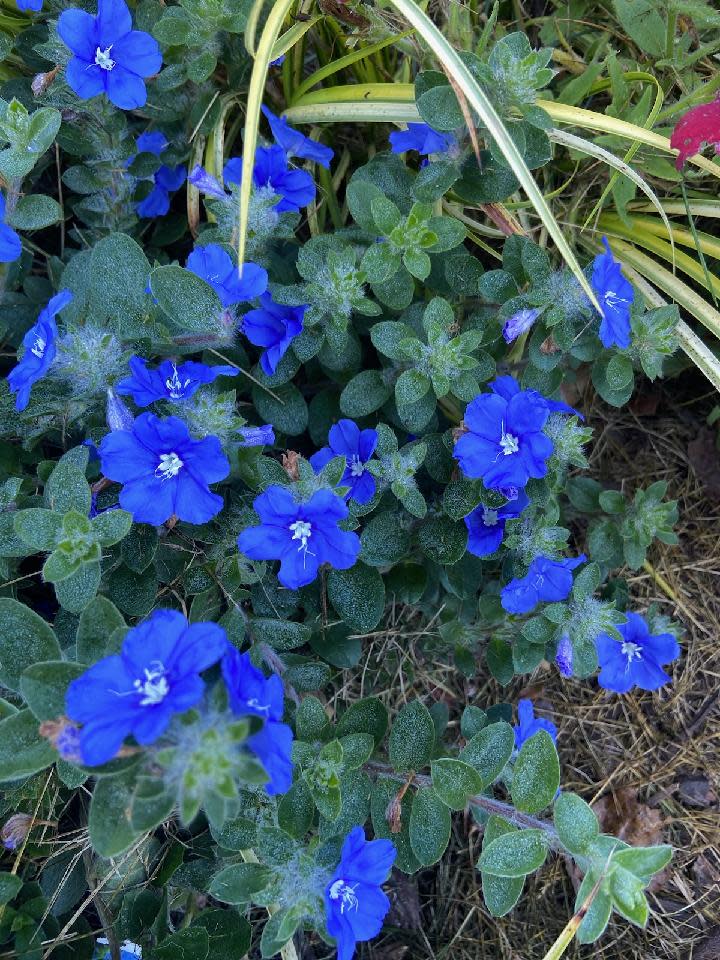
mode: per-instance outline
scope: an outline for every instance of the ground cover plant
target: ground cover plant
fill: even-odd
[[[374,949],[409,884],[457,859],[457,836],[469,837],[462,864],[498,931],[558,864],[574,884],[557,932],[527,919],[528,956],[586,955],[646,928],[674,849],[657,832],[635,833],[583,789],[578,754],[558,740],[559,717],[532,684],[550,676],[570,704],[602,691],[599,725],[641,695],[659,712],[694,654],[683,624],[689,609],[653,563],[653,553],[678,544],[676,486],[655,459],[640,477],[629,469],[644,434],[619,445],[618,472],[596,469],[608,444],[599,417],[636,415],[663,377],[668,396],[691,375],[697,395],[720,387],[716,220],[720,138],[717,14],[709,3],[475,3],[425,9],[409,0],[321,2],[102,0],[86,7],[12,0],[0,19],[0,218],[4,379],[0,388],[0,769],[4,856],[0,883],[0,950],[9,957],[148,958],[341,957]],[[692,456],[712,474],[716,412],[708,413],[705,447]],[[633,584],[645,576],[673,606],[647,602]],[[371,653],[409,644],[397,667]],[[450,951],[460,928],[436,945]]]

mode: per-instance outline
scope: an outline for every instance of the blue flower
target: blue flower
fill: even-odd
[[[157,369],[148,369],[146,359],[133,355],[128,362],[132,375],[120,381],[116,387],[118,393],[124,395],[132,395],[134,402],[140,407],[145,407],[158,400],[177,402],[191,397],[202,385],[212,383],[218,376],[237,376],[238,369],[231,366],[221,365],[210,367],[198,362],[189,361],[178,365],[170,360],[162,361]]]
[[[374,476],[366,469],[366,465],[374,453],[378,439],[377,431],[373,429],[361,430],[352,420],[342,419],[331,427],[328,436],[329,444],[310,457],[310,463],[317,474],[324,466],[337,456],[345,456],[347,465],[339,485],[349,487],[348,498],[354,499],[360,504],[367,504],[375,494],[376,484]]]
[[[256,188],[274,196],[281,197],[274,207],[278,213],[288,211],[296,212],[313,201],[316,191],[315,185],[310,174],[303,170],[289,169],[286,153],[278,144],[266,148],[260,147],[256,150],[253,174],[253,181]],[[240,184],[242,168],[242,158],[233,158],[225,164],[223,175],[226,182]]]
[[[601,687],[619,693],[627,693],[634,685],[643,690],[654,691],[671,681],[671,677],[662,669],[662,665],[672,662],[680,655],[680,647],[675,637],[669,633],[651,635],[647,624],[642,616],[632,612],[627,614],[627,623],[617,625],[623,641],[617,640],[607,634],[600,634],[595,641],[601,670],[597,679]]]
[[[211,520],[222,508],[224,499],[208,490],[208,484],[223,480],[231,469],[217,437],[209,436],[199,441],[192,439],[184,422],[174,416],[163,420],[148,412],[136,418],[131,431],[119,430],[107,434],[100,444],[101,467],[105,477],[123,484],[119,497],[121,507],[131,513],[135,521],[158,526],[173,516],[193,524],[201,524]]]
[[[401,154],[411,150],[417,151],[420,155],[427,155],[447,152],[458,145],[454,135],[447,133],[441,133],[424,123],[409,123],[406,130],[391,132],[389,136],[392,153]]]
[[[219,181],[211,175],[200,165],[196,165],[188,176],[188,182],[198,190],[216,199],[226,200],[228,196]]]
[[[512,315],[505,323],[502,330],[502,334],[507,344],[509,344],[532,327],[540,314],[540,310],[536,308],[525,308]]]
[[[544,403],[549,412],[558,412],[576,416],[584,421],[583,414],[561,401],[557,401],[544,396],[534,389],[529,389],[524,392],[539,402]],[[495,379],[490,384],[491,390],[508,401],[514,396],[521,392],[520,384],[511,376],[507,375]]]
[[[74,55],[66,66],[66,81],[82,100],[105,93],[110,101],[122,110],[141,107],[146,103],[147,95],[144,79],[158,72],[162,64],[162,57],[157,42],[150,34],[132,29],[131,15],[125,0],[98,0],[98,13],[95,17],[79,9],[65,10],[60,16],[57,28],[60,37]]]
[[[16,411],[22,411],[27,407],[32,386],[46,375],[56,355],[56,340],[58,332],[55,317],[72,299],[72,294],[66,289],[53,296],[40,313],[37,322],[24,336],[23,343],[26,349],[22,357],[7,377],[10,391],[16,394]]]
[[[545,730],[551,737],[553,742],[557,742],[557,728],[551,721],[541,718],[535,718],[533,703],[528,699],[520,699],[518,706],[518,724],[514,726],[515,736],[515,747],[518,751],[526,741],[541,730]]]
[[[6,201],[4,195],[0,192],[0,263],[12,262],[18,259],[22,252],[22,246],[20,238],[16,231],[4,223],[6,211]]]
[[[248,654],[241,654],[235,647],[230,647],[223,658],[222,666],[223,678],[228,690],[230,706],[235,715],[253,715],[263,717],[266,723],[259,732],[249,737],[244,744],[258,757],[270,779],[264,787],[269,795],[287,792],[292,784],[293,763],[291,757],[293,737],[291,728],[282,722],[284,704],[283,683],[276,673],[267,678],[253,665]]]
[[[186,265],[188,269],[207,282],[217,293],[223,306],[227,308],[238,303],[251,301],[262,294],[267,289],[268,277],[265,268],[249,262],[244,264],[241,275],[228,253],[218,244],[210,244],[195,248],[188,258]]]
[[[553,451],[553,441],[542,431],[550,412],[544,398],[534,391],[518,389],[512,396],[505,396],[498,392],[478,395],[467,407],[464,419],[467,430],[455,444],[454,453],[465,476],[475,479],[482,479],[487,488],[496,489],[512,486],[523,488],[529,479],[545,477],[547,470],[547,461]]]
[[[467,549],[469,553],[479,557],[485,557],[490,555],[498,549],[503,539],[506,520],[518,518],[530,502],[524,491],[520,491],[515,498],[499,508],[491,508],[482,503],[463,519],[468,531],[468,540]]]
[[[18,9],[24,12],[28,11],[39,12],[42,8],[43,0],[17,0],[17,5]]]
[[[267,445],[271,445],[275,443],[275,437],[272,425],[264,425],[257,427],[243,427],[238,429],[238,433],[242,436],[242,441],[240,445],[244,447],[250,447]]]
[[[148,620],[128,632],[123,642],[121,653],[102,659],[69,685],[66,696],[66,711],[71,720],[81,724],[80,745],[83,762],[91,766],[100,765],[115,757],[126,737],[132,735],[139,744],[148,745],[157,740],[167,728],[173,715],[184,712],[196,704],[203,696],[204,684],[199,674],[221,659],[229,645],[224,630],[214,623],[195,623],[191,625],[178,611],[156,610]]]
[[[351,960],[357,943],[370,940],[380,933],[384,919],[390,907],[390,903],[381,886],[388,876],[396,857],[396,850],[391,840],[381,839],[366,841],[362,826],[357,826],[350,831],[343,844],[340,862],[325,889],[326,922],[328,933],[335,938],[337,946],[337,960]]]
[[[630,282],[622,275],[620,262],[615,261],[607,239],[603,236],[603,243],[607,252],[597,255],[593,263],[592,286],[600,301],[602,309],[602,317],[599,333],[603,347],[608,348],[614,345],[622,349],[628,348],[630,344],[630,316],[631,306],[634,300],[634,290]]]
[[[120,960],[137,960],[137,958],[142,958],[142,948],[138,945],[128,940],[123,942],[120,946]],[[110,950],[103,950],[94,952],[92,960],[109,960],[110,956]],[[109,945],[109,941],[104,938],[98,938],[96,944],[104,947]]]
[[[270,293],[266,293],[260,296],[260,307],[249,311],[242,317],[241,330],[254,345],[266,348],[260,359],[261,368],[268,377],[275,372],[280,361],[288,349],[293,339],[302,332],[304,315],[309,305],[289,306],[275,303]]]
[[[524,614],[529,612],[542,602],[558,602],[564,600],[570,592],[573,582],[572,571],[587,559],[582,553],[579,557],[556,560],[542,556],[535,558],[531,563],[527,573],[524,577],[511,580],[501,592],[501,604],[506,611],[513,614]]]
[[[134,417],[131,411],[111,387],[107,390],[106,411],[106,423],[109,430],[131,430],[134,421]]]
[[[555,659],[559,671],[561,675],[568,678],[573,676],[573,668],[574,652],[568,633],[563,633],[558,642]]]
[[[136,142],[137,153],[150,153],[158,157],[166,149],[169,144],[164,134],[158,130],[147,131],[139,135]]]
[[[285,118],[276,116],[264,105],[262,111],[268,121],[275,141],[285,152],[288,157],[295,156],[313,161],[329,169],[334,152],[331,148],[312,140],[290,126]]]
[[[170,206],[170,192],[174,192],[184,183],[186,175],[183,164],[173,167],[163,164],[153,174],[153,189],[135,206],[140,217],[153,217],[165,215],[168,211]],[[168,146],[168,142],[163,133],[157,130],[143,133],[137,139],[137,153],[150,153],[156,156],[160,156]],[[130,165],[135,157],[131,157],[126,165]]]
[[[290,589],[297,589],[315,580],[321,563],[327,563],[335,569],[348,569],[354,565],[360,552],[360,539],[354,532],[341,530],[337,524],[348,516],[349,511],[344,501],[328,489],[316,491],[306,503],[297,502],[288,488],[273,485],[255,499],[253,506],[261,521],[260,525],[244,529],[238,539],[238,548],[252,560],[280,560],[279,582]]]

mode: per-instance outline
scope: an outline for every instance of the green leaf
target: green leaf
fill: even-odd
[[[311,741],[322,738],[323,734],[329,727],[329,722],[323,706],[315,696],[306,696],[300,703],[296,712],[295,721],[296,733],[298,740]]]
[[[456,521],[447,516],[440,515],[430,517],[423,523],[418,532],[418,539],[422,548],[428,557],[436,563],[444,565],[451,565],[456,563],[464,556],[467,544],[468,532],[464,522]]]
[[[515,878],[524,876],[539,868],[544,862],[549,848],[545,831],[538,829],[526,829],[518,831],[505,833],[483,848],[478,864],[480,870],[495,876]]]
[[[383,739],[387,728],[388,721],[386,709],[380,700],[371,697],[359,700],[352,704],[339,719],[336,730],[337,737],[341,738],[353,733],[368,733],[372,735],[377,746]]]
[[[483,787],[483,782],[478,772],[471,766],[463,761],[449,758],[441,758],[431,764],[432,781],[434,790],[443,802],[453,810],[460,810],[464,809],[470,797],[480,792]]]
[[[655,0],[614,0],[615,12],[621,25],[640,50],[654,58],[661,57],[665,54],[665,39],[666,31],[665,20],[660,11],[661,9]]]
[[[501,636],[492,636],[487,646],[486,651],[487,664],[494,678],[503,685],[507,685],[512,679],[514,675],[514,668],[512,652],[512,648]]]
[[[623,867],[639,878],[647,881],[656,873],[663,869],[672,860],[673,848],[668,845],[658,845],[644,848],[635,848],[620,850],[613,855],[613,863]]]
[[[385,605],[385,590],[383,580],[378,570],[359,561],[349,570],[330,570],[327,579],[328,597],[336,611],[349,628],[359,633],[367,633],[374,629],[382,617]]]
[[[68,460],[61,460],[54,469],[45,485],[44,496],[47,507],[61,514],[74,510],[86,517],[91,507],[91,493],[83,470]]]
[[[4,872],[0,874],[0,906],[3,906],[11,901],[19,892],[23,885],[22,878],[14,874]]]
[[[420,371],[414,369],[410,369],[403,372],[398,379],[395,386],[395,396],[397,404],[401,406],[412,404],[417,402],[424,397],[431,388],[431,382],[430,378]]]
[[[6,221],[16,230],[35,230],[42,229],[62,220],[62,209],[58,203],[50,197],[39,194],[22,196]]]
[[[90,284],[89,313],[98,324],[107,320],[114,329],[127,336],[140,335],[146,323],[150,302],[146,290],[150,269],[150,265],[141,247],[130,237],[121,233],[115,233],[103,238],[96,243],[92,251],[89,270]]]
[[[178,266],[171,265],[156,267],[150,275],[150,285],[152,293],[162,310],[183,330],[204,332],[217,326],[222,310],[222,305],[218,296],[210,285],[190,271]]]
[[[254,387],[252,391],[252,399],[260,420],[273,425],[276,430],[292,436],[296,436],[305,432],[308,424],[308,409],[306,401],[298,389],[291,382],[274,389],[275,398],[259,387]]]
[[[91,527],[92,533],[98,542],[103,546],[110,546],[122,540],[129,532],[132,526],[132,515],[124,510],[111,510],[100,514],[91,520]]]
[[[451,831],[451,815],[448,807],[431,788],[419,789],[414,799],[410,816],[409,833],[410,842],[413,852],[422,865],[429,866],[439,861],[447,848]]]
[[[501,721],[489,725],[483,728],[471,738],[459,755],[460,760],[472,766],[480,775],[483,789],[489,786],[499,778],[510,758],[514,747],[515,740],[513,728],[510,724]]]
[[[70,683],[84,672],[84,667],[79,664],[62,661],[50,661],[32,664],[25,669],[20,681],[20,692],[38,721],[53,720],[65,714],[65,694]]]
[[[111,601],[104,597],[98,595],[83,610],[80,617],[76,638],[76,655],[79,662],[90,665],[109,654],[119,652],[109,648],[109,640],[116,630],[124,629],[126,625],[122,615]]]
[[[367,416],[379,409],[389,398],[392,393],[392,388],[382,377],[378,370],[365,370],[353,377],[344,388],[340,397],[340,409],[345,416],[354,418]]]
[[[589,907],[578,929],[577,938],[578,942],[582,944],[594,942],[601,936],[608,924],[612,910],[612,901],[610,896],[601,888],[596,894]],[[575,908],[576,912],[582,907],[593,889],[598,878],[594,871],[589,871],[585,876],[578,890],[575,901]]]
[[[420,701],[416,700],[404,706],[396,717],[391,729],[389,740],[389,755],[392,766],[397,772],[413,771],[418,772],[429,762],[435,742],[434,725],[429,711]]]
[[[481,877],[483,896],[486,904],[492,916],[501,917],[507,914],[515,905],[522,891],[524,884],[524,877],[502,877],[481,871]],[[498,838],[506,834],[516,833],[517,829],[501,817],[491,814],[485,827],[483,838],[483,851]]]
[[[266,643],[278,650],[284,651],[291,650],[304,645],[309,641],[311,631],[307,625],[287,620],[283,621],[266,618],[252,618],[249,623],[257,643]]]
[[[560,841],[570,852],[581,855],[586,851],[590,843],[595,839],[599,832],[599,826],[597,818],[589,805],[577,795],[570,793],[562,793],[554,803],[554,821]]]
[[[551,804],[559,786],[560,776],[559,760],[555,746],[551,737],[545,730],[541,730],[523,744],[514,766],[511,793],[513,802],[518,810],[528,813],[536,813]]]
[[[4,782],[30,776],[45,768],[56,759],[57,754],[48,741],[39,736],[38,721],[29,709],[24,709],[0,721],[0,777]]]
[[[26,543],[38,551],[51,551],[55,547],[62,529],[62,516],[54,511],[41,508],[32,508],[19,511],[15,514],[13,526],[16,534]]]
[[[208,931],[200,926],[194,926],[187,929],[181,929],[169,935],[150,952],[149,960],[207,960],[209,949],[209,938]]]
[[[300,779],[295,782],[290,789],[281,799],[278,806],[278,822],[281,828],[296,839],[302,839],[311,827],[314,819],[315,806],[310,792],[304,781]]]
[[[648,904],[643,890],[644,882],[624,868],[616,866],[610,876],[608,885],[613,904],[620,914],[631,922],[642,928],[646,925],[649,911]]]
[[[20,688],[20,679],[25,668],[36,662],[61,659],[62,654],[53,630],[45,621],[27,607],[15,600],[7,598],[0,598],[0,683],[17,692]]]
[[[254,896],[264,890],[273,878],[273,870],[259,863],[243,863],[228,866],[215,875],[209,889],[209,893],[217,899],[223,902],[235,905],[249,903],[253,901]]]
[[[129,848],[142,833],[134,828],[129,817],[131,811],[135,788],[135,769],[122,774],[103,778],[97,781],[92,796],[88,821],[88,830],[93,849],[96,854],[106,858],[115,857]]]
[[[63,608],[72,613],[81,613],[96,595],[101,580],[101,568],[99,563],[94,562],[85,564],[69,577],[55,584],[55,591],[58,601]]]
[[[241,960],[248,953],[251,942],[251,927],[247,920],[234,911],[219,909],[205,911],[195,918],[191,930],[201,927],[206,930],[209,938],[209,947],[208,954],[211,960]],[[185,960],[186,954],[174,954],[171,960]]]
[[[371,797],[371,815],[373,827],[376,837],[392,840],[397,852],[396,867],[406,873],[415,873],[421,866],[411,847],[409,836],[409,829],[414,801],[414,796],[411,790],[406,791],[400,804],[400,832],[396,833],[392,832],[387,819],[388,808],[392,803],[394,807],[401,784],[396,781],[382,778],[373,785]],[[394,823],[394,828],[398,825]]]

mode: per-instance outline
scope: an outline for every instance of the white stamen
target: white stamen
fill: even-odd
[[[190,377],[183,382],[181,382],[178,374],[177,367],[173,363],[173,375],[170,379],[166,380],[166,387],[169,393],[169,397],[174,400],[181,399],[184,397],[185,390],[191,382]]]
[[[246,701],[248,706],[263,713],[269,712],[270,708],[270,704],[262,704],[255,698],[251,698]]]
[[[150,669],[145,668],[144,672],[145,676],[145,680],[135,679],[134,686],[138,693],[142,693],[143,697],[140,701],[141,706],[155,705],[160,703],[169,692],[169,685],[166,678],[164,665],[159,661],[153,661]]]
[[[95,60],[95,64],[99,66],[106,71],[110,71],[115,67],[116,63],[109,55],[113,45],[111,44],[103,50],[99,47],[96,48]]]
[[[46,346],[46,342],[41,336],[37,335],[34,343],[30,351],[32,354],[41,359],[43,358]]]
[[[642,651],[640,646],[632,642],[624,641],[621,645],[621,650],[623,654],[627,659],[628,665],[634,660],[638,660],[642,659]]]
[[[498,511],[490,508],[483,505],[483,524],[486,526],[495,526],[498,522]]]
[[[355,891],[357,884],[353,885],[349,885],[343,879],[338,879],[330,886],[329,895],[332,900],[341,900],[340,911],[342,915],[345,911],[345,908],[357,910],[359,905],[359,901]]]
[[[306,557],[309,552],[312,557],[316,554],[309,550],[308,541],[312,534],[312,526],[308,521],[302,520],[298,520],[289,525],[289,530],[293,532],[292,540],[300,540],[300,545],[297,551],[303,551],[303,566],[305,566]]]
[[[604,296],[604,300],[607,306],[612,308],[616,308],[621,304],[628,304],[629,302],[626,298],[620,297],[615,291],[607,290]]]
[[[505,433],[503,428],[500,440],[500,446],[505,456],[518,453],[519,449],[519,441],[517,437],[509,433]]]
[[[349,464],[350,472],[353,477],[359,477],[364,473],[365,467],[363,463],[360,460],[358,454],[353,454]]]
[[[164,481],[177,475],[179,471],[183,466],[183,462],[175,452],[160,455],[160,463],[153,473],[156,477]]]

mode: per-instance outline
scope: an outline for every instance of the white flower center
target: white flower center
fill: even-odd
[[[164,481],[177,475],[180,470],[183,466],[183,462],[175,452],[160,455],[160,463],[153,473],[156,477]]]
[[[500,440],[500,446],[505,456],[518,453],[519,449],[519,441],[517,437],[511,434],[507,433],[503,431]]]
[[[178,374],[177,368],[173,363],[173,374],[171,378],[167,379],[165,384],[168,391],[170,399],[176,400],[184,397],[185,390],[191,382],[190,378],[181,381]]]
[[[315,555],[308,547],[308,541],[312,534],[312,526],[308,521],[302,520],[298,520],[289,525],[289,529],[293,534],[292,539],[301,541],[297,551],[303,551],[303,565],[305,565],[306,556],[309,551],[310,555]]]
[[[103,50],[99,47],[96,48],[95,60],[95,64],[105,71],[110,71],[115,67],[116,63],[110,56],[110,52],[112,48],[112,43],[108,47]]]
[[[260,712],[265,713],[269,712],[270,708],[270,704],[261,704],[257,698],[251,698],[246,701],[248,706]]]
[[[359,901],[354,890],[357,884],[353,886],[348,884],[343,879],[337,879],[331,886],[329,892],[330,899],[335,901],[340,900],[340,911],[342,915],[346,908],[357,910],[359,905]]]
[[[622,653],[627,659],[628,665],[634,660],[638,660],[642,659],[642,651],[640,645],[627,641],[623,641],[621,647]]]
[[[46,346],[46,342],[41,336],[37,335],[34,343],[30,351],[32,354],[41,359],[43,358]]]
[[[144,679],[136,679],[133,684],[136,690],[143,695],[140,701],[141,706],[155,705],[161,703],[170,690],[166,677],[164,665],[159,661],[153,661],[150,669],[144,668]]]
[[[615,308],[622,304],[627,304],[630,302],[625,298],[621,297],[613,290],[605,291],[604,300],[607,306],[611,308]]]
[[[483,505],[483,524],[486,526],[493,526],[497,525],[498,521],[498,514],[497,510],[491,509]]]
[[[353,454],[350,461],[349,466],[352,477],[359,477],[364,473],[365,467],[363,463],[360,460],[358,454]]]

